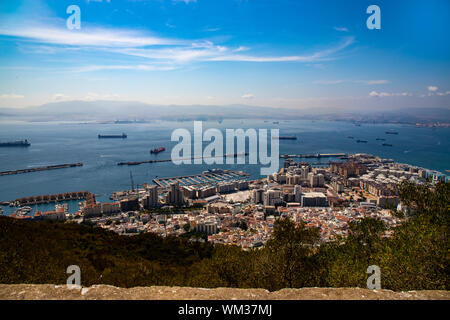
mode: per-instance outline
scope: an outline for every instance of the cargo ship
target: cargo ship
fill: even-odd
[[[29,147],[31,144],[25,139],[26,140],[21,140],[10,142],[6,142],[0,143],[0,147]]]
[[[165,149],[164,147],[160,147],[155,149],[150,150],[150,153],[153,154],[157,154],[166,150]]]
[[[295,136],[274,136],[273,139],[277,139],[278,138],[280,140],[297,140],[297,137]]]
[[[108,138],[123,138],[121,139],[127,138],[127,135],[124,133],[120,134],[122,135],[103,135],[99,134],[98,137],[99,139]]]

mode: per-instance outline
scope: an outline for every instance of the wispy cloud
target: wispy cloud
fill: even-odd
[[[198,1],[196,0],[172,0],[172,2],[176,3],[180,2],[184,2],[186,4],[192,3],[196,3]]]
[[[45,26],[39,27],[11,28],[0,28],[0,35],[21,38],[25,40],[41,43],[60,45],[100,47],[142,47],[156,45],[178,45],[182,44],[180,41],[141,34],[134,31],[96,28],[85,28],[77,31],[60,28],[56,28]]]
[[[353,37],[348,37],[344,41],[336,46],[323,50],[315,52],[311,54],[302,55],[286,56],[264,56],[242,55],[223,55],[216,57],[208,59],[211,61],[233,61],[256,62],[293,62],[291,61],[300,62],[315,62],[320,61],[333,60],[334,58],[332,55],[346,48],[355,42]]]
[[[376,85],[387,84],[391,82],[387,80],[386,80],[360,80],[357,82],[364,83],[370,85]]]
[[[340,84],[345,83],[357,83],[369,85],[376,85],[387,84],[391,82],[388,80],[349,80],[339,79],[337,80],[319,80],[313,81],[313,84],[330,85]]]
[[[120,98],[120,95],[116,94],[105,94],[90,92],[82,99],[85,100],[89,101],[102,100],[114,100]]]
[[[333,26],[334,30],[341,32],[348,32],[349,30],[345,27],[334,27]]]
[[[24,97],[23,95],[15,94],[0,94],[0,99],[23,99]]]
[[[62,93],[58,93],[54,94],[52,98],[54,98],[52,99],[56,101],[69,100],[70,98],[70,97]]]
[[[443,92],[439,92],[439,87],[431,85],[427,87],[428,93],[427,95],[421,95],[421,97],[428,96],[435,96],[433,95],[442,96],[446,96],[450,94],[450,91]]]
[[[410,96],[413,94],[406,92],[397,93],[383,92],[371,91],[369,94],[370,97],[384,97],[401,96]]]
[[[218,31],[221,29],[219,28],[207,28],[203,31],[209,32],[213,32]]]
[[[99,51],[131,56],[142,58],[142,62],[131,66],[126,63],[126,58],[118,56],[125,62],[109,66],[86,66],[78,71],[84,72],[108,69],[137,70],[153,71],[158,70],[173,70],[174,66],[151,66],[155,63],[162,63],[176,65],[194,62],[234,61],[239,62],[317,62],[333,60],[337,58],[337,54],[354,43],[354,37],[346,37],[340,42],[327,48],[306,54],[296,55],[274,55],[268,56],[259,52],[253,53],[252,49],[245,46],[230,47],[214,43],[208,40],[191,40],[175,39],[156,36],[147,32],[118,29],[84,27],[80,30],[69,30],[64,28],[51,26],[32,26],[24,23],[24,26],[13,27],[8,25],[0,27],[0,35],[11,37],[20,44],[32,49],[34,46],[34,53],[47,54],[54,54],[67,50],[88,50],[92,52]],[[243,54],[244,51],[252,53]]]
[[[79,72],[89,72],[105,70],[130,70],[153,71],[167,71],[174,70],[177,68],[174,66],[152,65],[88,65],[90,66],[85,66],[77,68],[76,68],[72,71]]]
[[[249,93],[242,95],[241,98],[246,99],[252,99],[256,96],[252,95],[254,94]]]

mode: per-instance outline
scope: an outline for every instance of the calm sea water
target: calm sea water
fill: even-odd
[[[27,139],[33,144],[28,148],[0,148],[0,171],[20,169],[67,163],[83,162],[84,166],[80,167],[14,175],[0,177],[0,201],[10,201],[21,197],[86,190],[95,193],[100,201],[107,201],[112,192],[130,188],[130,170],[133,175],[135,184],[150,183],[156,177],[166,177],[200,173],[207,169],[220,167],[233,170],[242,170],[251,174],[252,178],[260,178],[260,167],[256,165],[175,165],[170,162],[147,164],[136,166],[116,166],[119,161],[139,161],[153,159],[169,159],[172,147],[177,143],[170,141],[172,131],[177,128],[185,128],[193,132],[193,122],[178,122],[156,121],[151,123],[139,124],[85,124],[63,123],[16,123],[0,122],[0,141]],[[220,124],[216,121],[203,122],[204,129],[212,127],[220,129],[255,128],[280,128],[280,135],[296,135],[298,140],[280,140],[280,154],[307,153],[369,153],[404,163],[408,163],[443,172],[450,168],[450,128],[420,128],[404,125],[372,125],[364,124],[360,126],[345,122],[309,121],[279,121],[279,125],[260,120],[225,120]],[[120,134],[126,132],[128,139],[98,139],[97,134]],[[150,155],[149,150],[161,146],[166,147],[167,151],[156,155]],[[394,147],[387,147],[380,145],[385,141],[376,141],[377,136],[384,139]],[[388,135],[384,132],[391,129],[398,131],[399,135]],[[70,203],[71,212],[77,209],[76,200]],[[53,209],[54,204],[39,207],[45,210]],[[356,139],[367,140],[369,143],[356,143]],[[10,208],[3,207],[6,213],[10,213]],[[324,163],[330,159],[321,159]],[[280,159],[280,167],[284,160]],[[311,162],[319,162],[316,158]]]

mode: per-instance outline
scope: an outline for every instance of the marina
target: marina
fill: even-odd
[[[248,178],[250,175],[242,171],[236,171],[216,169],[212,170],[205,171],[201,174],[181,176],[162,178],[157,178],[153,179],[153,182],[160,187],[168,187],[172,183],[179,183],[180,186],[189,186],[196,185],[213,184],[225,181],[234,180],[239,180]]]

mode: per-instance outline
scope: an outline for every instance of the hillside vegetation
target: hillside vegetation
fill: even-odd
[[[19,283],[38,284],[50,283],[63,285],[67,280],[66,268],[70,265],[80,265],[82,285],[107,284],[120,287],[161,286],[263,288],[274,291],[284,288],[319,287],[366,287],[368,265],[378,265],[381,270],[381,288],[398,291],[417,290],[449,290],[449,232],[450,183],[441,183],[435,186],[421,186],[405,183],[399,187],[401,197],[411,210],[411,218],[400,227],[395,228],[393,238],[382,237],[387,227],[381,220],[365,219],[351,223],[349,237],[326,244],[320,243],[318,230],[294,224],[289,219],[281,219],[276,222],[272,239],[261,249],[246,251],[234,246],[213,245],[174,237],[163,238],[151,233],[146,233],[134,236],[122,236],[96,227],[67,223],[23,221],[6,217],[0,217],[0,283],[9,284]]]

